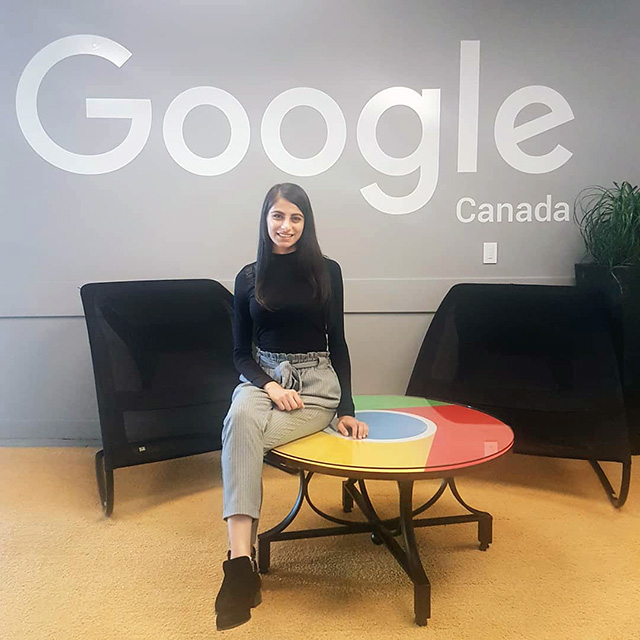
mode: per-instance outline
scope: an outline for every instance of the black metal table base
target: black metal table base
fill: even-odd
[[[430,583],[423,567],[416,544],[415,527],[422,527],[477,522],[479,549],[486,550],[492,541],[492,517],[489,513],[478,510],[468,505],[460,495],[453,478],[445,478],[433,496],[417,509],[412,509],[414,480],[397,481],[399,492],[399,518],[383,519],[379,517],[371,501],[364,480],[349,479],[342,483],[342,507],[344,512],[351,512],[355,503],[367,521],[353,521],[333,516],[322,511],[311,501],[308,488],[314,472],[299,471],[300,487],[294,506],[286,517],[276,526],[258,536],[258,565],[260,573],[267,573],[270,566],[270,547],[272,542],[370,532],[373,543],[385,545],[414,584],[414,611],[416,625],[425,626],[430,616]],[[436,503],[448,487],[461,506],[467,510],[468,514],[441,517],[415,518]],[[314,512],[338,526],[303,530],[285,531],[295,518],[305,500]],[[395,539],[401,537],[402,543]]]

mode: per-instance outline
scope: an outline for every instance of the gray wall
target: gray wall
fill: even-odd
[[[430,317],[450,285],[460,281],[572,283],[573,264],[584,256],[580,237],[567,211],[583,186],[636,179],[640,150],[636,131],[640,102],[638,76],[640,7],[637,2],[471,2],[278,1],[154,3],[118,0],[103,6],[72,0],[50,4],[28,0],[2,10],[0,103],[2,223],[0,262],[0,443],[86,443],[99,437],[93,382],[78,287],[88,281],[209,276],[230,285],[237,270],[255,257],[259,206],[267,189],[277,181],[297,181],[311,194],[324,252],[341,263],[346,281],[347,332],[354,368],[354,387],[357,393],[403,392]],[[280,127],[272,110],[298,88],[314,88],[311,99],[327,113],[327,123],[299,91]],[[180,124],[180,104],[198,92],[194,105],[210,97],[216,106],[195,106]],[[482,264],[483,242],[498,242],[498,264]],[[279,141],[293,158],[277,157]],[[326,141],[330,158],[319,155]]]

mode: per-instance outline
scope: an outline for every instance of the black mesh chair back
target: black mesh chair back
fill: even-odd
[[[428,329],[407,388],[408,394],[468,405],[490,414],[510,425],[515,433],[514,451],[527,454],[584,459],[600,468],[597,461],[615,461],[624,463],[623,474],[629,476],[618,497],[607,482],[611,500],[625,499],[630,475],[630,448],[621,384],[611,330],[611,318],[606,308],[584,292],[573,287],[497,284],[458,284],[451,289],[439,307]]]
[[[93,283],[84,285],[81,289],[92,357],[102,435],[103,449],[96,458],[99,487],[105,512],[111,513],[113,502],[112,471],[117,468],[180,457],[220,449],[222,423],[230,404],[232,391],[239,380],[233,362],[233,295],[218,282],[202,279]]]

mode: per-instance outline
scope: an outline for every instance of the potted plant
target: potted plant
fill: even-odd
[[[583,262],[575,265],[576,286],[587,288],[604,297],[612,312],[614,336],[623,385],[633,453],[640,453],[640,188],[625,181],[608,188],[597,186],[588,187],[579,193],[574,203],[574,218],[580,229],[590,262]]]

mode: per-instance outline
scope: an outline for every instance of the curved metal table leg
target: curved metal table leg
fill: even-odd
[[[354,502],[352,497],[348,489],[349,485],[353,486],[355,481],[350,479],[342,482],[342,506],[343,512],[348,513],[353,512],[353,506]]]
[[[413,481],[398,481],[400,504],[400,528],[404,543],[406,558],[407,572],[414,585],[414,603],[415,623],[420,626],[425,626],[430,616],[430,583],[423,567],[417,547],[413,522],[413,510],[412,505]]]
[[[303,503],[305,486],[307,485],[314,473],[308,472],[306,479],[303,470],[299,472],[299,491],[295,502],[291,510],[280,523],[268,530],[262,533],[258,537],[258,568],[260,573],[267,573],[270,565],[270,550],[271,538],[280,533],[291,524],[297,515]]]
[[[416,541],[415,528],[422,527],[477,522],[480,549],[486,550],[492,541],[492,515],[474,508],[462,500],[452,476],[444,479],[435,494],[420,507],[412,509],[414,480],[398,480],[400,513],[398,518],[381,519],[374,507],[363,479],[348,479],[342,483],[342,503],[343,509],[357,505],[367,521],[349,521],[327,514],[313,504],[309,496],[308,487],[314,472],[299,470],[300,485],[295,504],[288,515],[276,526],[258,536],[258,566],[261,573],[268,572],[270,561],[270,546],[272,542],[279,541],[361,533],[370,533],[376,543],[384,544],[411,580],[414,588],[414,612],[416,625],[426,626],[431,613],[430,602],[431,586],[421,561]],[[424,512],[442,496],[448,485],[459,504],[467,510],[468,514],[415,519],[415,516]],[[323,518],[341,526],[325,528],[284,531],[295,519],[305,499],[314,512]],[[402,535],[402,542],[395,538]]]
[[[487,550],[492,541],[492,525],[493,517],[487,512],[481,511],[472,507],[465,502],[460,495],[457,489],[454,478],[446,478],[450,488],[457,501],[467,510],[478,518],[478,534],[479,548],[483,551]]]
[[[95,460],[95,467],[98,489],[101,503],[104,515],[108,517],[112,514],[114,503],[114,493],[113,470],[105,468],[104,457],[104,451],[101,450],[96,453]]]
[[[614,507],[620,509],[625,503],[629,493],[631,474],[631,455],[627,459],[622,462],[622,474],[620,490],[617,495],[600,464],[597,460],[588,460],[591,466],[595,472],[606,493],[609,500]]]
[[[414,517],[422,513],[427,510],[437,502],[447,488],[448,484],[447,479],[442,479],[440,486],[433,496],[422,505],[413,511],[413,515]]]

